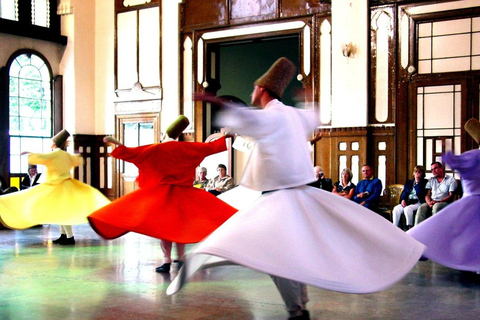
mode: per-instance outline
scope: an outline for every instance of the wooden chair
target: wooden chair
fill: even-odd
[[[389,220],[392,221],[392,213],[393,209],[400,201],[400,197],[403,189],[403,185],[401,184],[393,184],[386,187],[384,196],[385,202],[385,206],[386,208],[385,213],[389,216]]]

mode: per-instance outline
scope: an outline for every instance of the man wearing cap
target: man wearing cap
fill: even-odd
[[[178,264],[176,268],[181,268],[185,244],[199,242],[236,212],[237,210],[209,193],[192,186],[192,175],[204,157],[227,150],[226,136],[208,143],[197,142],[175,141],[189,124],[188,120],[185,116],[181,116],[165,131],[169,139],[160,142],[136,147],[128,147],[112,137],[105,137],[103,142],[115,144],[115,148],[111,154],[115,158],[135,164],[138,168],[139,174],[136,180],[139,188],[117,199],[110,204],[92,213],[88,218],[90,225],[98,234],[107,239],[114,239],[130,232],[136,232],[162,240],[161,246],[165,262],[154,270],[160,273],[169,273],[172,262],[171,256],[172,242],[177,243]]]
[[[385,219],[352,201],[306,185],[315,181],[309,141],[319,123],[318,111],[290,107],[279,101],[285,89],[296,73],[296,66],[286,58],[279,58],[267,72],[256,81],[251,97],[251,104],[261,109],[237,107],[229,102],[207,95],[197,95],[195,99],[215,103],[220,103],[225,106],[218,116],[218,123],[254,140],[255,144],[250,153],[240,185],[261,192],[261,196],[252,203],[246,205],[196,247],[185,261],[186,268],[182,268],[167,290],[167,294],[176,293],[196,271],[202,268],[218,265],[218,257],[271,275],[288,311],[290,320],[300,320],[311,319],[305,305],[308,301],[306,284],[337,291],[352,293],[363,293],[379,291],[391,285],[407,274],[418,261],[424,247]]]
[[[22,180],[21,184],[20,186],[21,190],[27,189],[34,186],[39,184],[38,181],[41,175],[42,174],[37,172],[37,166],[35,165],[29,165],[28,174],[26,174]]]
[[[237,133],[250,135],[253,127],[256,132],[255,138],[256,142],[249,160],[249,165],[245,169],[242,180],[244,186],[267,194],[276,190],[305,185],[315,180],[315,175],[311,167],[310,150],[308,146],[309,134],[311,135],[318,123],[315,113],[297,109],[284,105],[280,100],[284,91],[294,76],[296,69],[295,65],[286,58],[279,58],[265,74],[255,81],[253,91],[251,95],[251,104],[264,110],[257,112],[258,117],[253,118],[249,116],[252,110],[243,110],[234,107],[228,108],[225,115],[220,114],[219,122],[235,128]],[[272,275],[271,276],[285,303],[291,319],[310,319],[306,306],[308,299],[306,285],[299,282]],[[279,143],[284,144],[288,149],[279,148]],[[228,112],[236,112],[235,116],[228,116]],[[272,126],[278,127],[272,135]],[[206,96],[203,100],[207,101],[211,98]],[[304,144],[298,141],[302,139],[306,140]],[[262,123],[262,118],[268,121]],[[287,169],[289,174],[284,174]]]

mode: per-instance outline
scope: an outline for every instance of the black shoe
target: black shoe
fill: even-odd
[[[156,268],[155,271],[155,272],[160,273],[169,273],[170,271],[171,263],[165,263],[161,266]]]
[[[177,259],[177,270],[180,270],[184,264],[186,262],[182,261],[178,261]]]
[[[61,236],[57,239],[52,241],[52,243],[60,244],[62,242],[66,239],[66,235],[65,234],[61,234]]]
[[[64,237],[66,238],[64,240],[59,242],[60,245],[73,245],[75,244],[75,240],[73,236],[69,238]]]
[[[306,310],[302,310],[302,315],[290,317],[287,319],[292,320],[310,320],[309,312]]]

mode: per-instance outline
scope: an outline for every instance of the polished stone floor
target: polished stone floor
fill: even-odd
[[[166,296],[165,290],[176,273],[175,266],[170,275],[156,274],[153,269],[163,262],[158,240],[132,233],[112,241],[104,241],[93,232],[88,225],[74,226],[77,244],[73,246],[61,246],[52,244],[51,240],[58,237],[58,226],[44,226],[26,230],[0,230],[0,319],[46,319],[50,320],[65,319],[244,319],[270,320],[287,318],[282,301],[269,277],[263,274],[238,266],[225,266],[202,271],[179,293],[173,296]],[[443,267],[430,261],[420,261],[403,280],[383,292],[362,295],[344,294],[309,287],[310,302],[308,308],[313,319],[345,320],[370,319],[386,320],[391,319],[456,319],[480,319],[480,276]]]

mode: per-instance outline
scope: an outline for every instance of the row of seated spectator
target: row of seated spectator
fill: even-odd
[[[317,180],[309,185],[331,192],[352,200],[367,208],[376,211],[380,198],[382,190],[382,181],[373,176],[373,169],[370,165],[366,164],[362,166],[363,180],[359,181],[356,186],[352,181],[352,172],[347,168],[343,169],[341,175],[341,179],[332,185],[332,180],[324,177],[324,173],[321,167],[317,166],[315,168]]]
[[[217,169],[218,175],[212,179],[207,179],[207,169],[204,167],[199,167],[197,173],[197,177],[193,184],[196,188],[201,188],[215,195],[216,196],[235,187],[234,181],[232,177],[226,174],[227,170],[226,166],[223,164],[218,164]]]
[[[434,161],[431,165],[431,170],[433,175],[429,180],[425,179],[425,170],[423,166],[417,165],[413,171],[413,179],[406,181],[403,188],[400,198],[400,203],[393,208],[392,215],[392,221],[395,225],[399,226],[401,215],[405,215],[406,224],[406,228],[409,229],[425,220],[429,217],[437,213],[453,201],[455,196],[461,192],[461,187],[453,176],[446,175],[442,163]]]
[[[356,185],[351,181],[353,177],[352,172],[347,168],[343,169],[341,175],[341,179],[332,185],[332,180],[328,178],[325,178],[324,173],[321,167],[316,166],[315,169],[317,180],[309,185],[322,189],[326,191],[330,191],[343,197],[350,199],[363,206],[382,215],[389,220],[389,217],[383,211],[378,208],[383,187],[380,179],[374,177],[372,165],[364,164],[361,170],[363,179]]]
[[[439,211],[452,202],[458,184],[454,178],[445,174],[443,166],[440,162],[434,162],[431,166],[433,177],[429,180],[425,179],[425,170],[423,166],[416,166],[413,171],[413,179],[407,181],[404,185],[399,204],[393,208],[392,220],[395,225],[399,226],[401,214],[405,215],[407,229],[421,222]],[[353,176],[348,168],[342,169],[341,179],[333,184],[331,178],[326,178],[323,169],[319,166],[313,167],[317,178],[310,185],[352,200],[378,213],[378,206],[383,188],[381,180],[373,176],[373,169],[370,165],[366,164],[362,166],[363,179],[356,185],[351,181]],[[197,178],[193,183],[195,187],[202,188],[216,195],[231,189],[235,186],[232,178],[226,174],[226,166],[220,163],[217,168],[218,175],[210,180],[206,178],[207,172],[206,167],[198,167]],[[414,219],[414,215],[418,210],[418,213]]]

